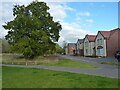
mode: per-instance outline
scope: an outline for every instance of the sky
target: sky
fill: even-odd
[[[63,41],[66,41],[68,43],[76,43],[78,39],[82,39],[84,38],[86,34],[90,34],[94,35],[97,34],[98,31],[108,31],[113,29],[118,28],[118,2],[77,2],[79,1],[73,2],[68,2],[70,1],[64,2],[57,2],[53,1],[55,2],[46,2],[47,4],[50,8],[49,13],[50,11],[51,16],[53,16],[54,20],[55,21],[59,21],[62,26],[62,30],[60,32],[60,37],[58,42],[62,47]],[[14,19],[12,10],[13,6],[13,5],[18,4],[23,5],[23,4],[27,6],[28,4],[32,2],[32,0],[25,2],[27,1],[21,0],[20,2],[16,1],[14,1],[14,2],[10,0],[11,1],[4,1],[0,3],[0,15],[1,19],[0,20],[0,24],[3,25],[6,23],[4,22],[8,22]],[[5,29],[2,27],[0,27],[0,37],[4,37],[7,33],[7,30],[3,30]]]

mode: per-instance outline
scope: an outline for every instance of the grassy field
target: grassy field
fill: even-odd
[[[103,77],[91,75],[80,74],[68,72],[61,71],[49,70],[44,69],[30,68],[14,67],[9,67],[3,66],[3,70],[2,85],[3,88],[118,88],[118,80],[116,79]]]
[[[20,64],[25,65],[26,65],[27,62],[27,65],[39,65],[54,66],[66,67],[79,68],[99,68],[99,67],[92,65],[91,65],[84,63],[79,62],[67,59],[62,58],[57,56],[44,56],[46,57],[39,56],[32,60],[27,60],[23,58],[18,58],[21,56],[13,55],[3,55],[3,61],[6,61],[2,64],[11,64],[22,65]]]

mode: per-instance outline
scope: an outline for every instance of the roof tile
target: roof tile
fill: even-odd
[[[96,35],[88,35],[85,37],[87,37],[89,41],[95,41]]]

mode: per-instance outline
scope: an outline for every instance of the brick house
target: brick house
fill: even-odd
[[[76,54],[79,56],[83,56],[84,54],[84,47],[83,49],[84,45],[83,47],[84,42],[83,44],[83,39],[78,39],[76,45]]]
[[[95,41],[96,35],[89,35],[87,34],[84,39],[84,56],[95,56]]]
[[[95,46],[96,56],[109,57],[113,57],[116,52],[116,51],[120,51],[120,29],[118,28],[110,31],[98,31],[98,33],[95,39]]]
[[[66,49],[67,47],[67,53],[65,54],[70,55],[76,55],[76,43],[68,43]]]

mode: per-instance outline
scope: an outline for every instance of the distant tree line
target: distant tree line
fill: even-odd
[[[10,53],[11,52],[10,49],[10,45],[6,39],[2,38],[0,38],[0,53]]]

